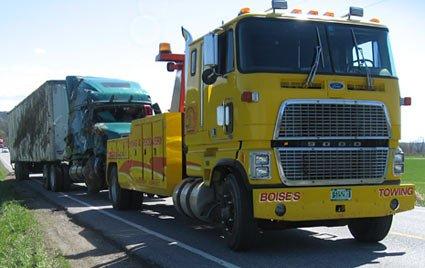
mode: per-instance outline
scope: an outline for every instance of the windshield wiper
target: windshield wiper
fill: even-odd
[[[373,89],[373,83],[370,71],[368,67],[364,56],[363,49],[358,47],[357,39],[355,34],[354,29],[351,29],[352,36],[354,45],[355,45],[357,59],[358,61],[359,67],[360,69],[361,65],[364,65],[366,72],[367,83],[367,87],[369,90]],[[360,58],[361,55],[361,60]]]
[[[323,69],[325,67],[324,62],[323,53],[323,49],[319,31],[318,27],[316,27],[317,38],[318,44],[316,47],[316,51],[314,56],[315,58],[312,66],[311,67],[309,74],[304,85],[304,88],[306,88],[310,87],[315,77],[319,66],[320,60],[321,57],[322,59],[322,65]]]

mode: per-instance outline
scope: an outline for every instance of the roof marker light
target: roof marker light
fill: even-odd
[[[302,14],[302,10],[298,8],[296,8],[292,10],[291,13],[294,14]]]
[[[306,14],[310,15],[315,16],[319,15],[319,12],[317,10],[313,9],[314,10],[311,10]]]
[[[246,8],[242,8],[239,13],[238,15],[240,16],[241,15],[250,13],[251,11],[249,7],[244,7]]]
[[[323,16],[334,17],[335,16],[334,12],[330,11],[328,11],[324,13]]]
[[[373,18],[369,20],[371,21],[370,22],[376,23],[380,23],[380,20],[377,18]]]

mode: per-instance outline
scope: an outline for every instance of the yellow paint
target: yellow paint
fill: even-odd
[[[166,196],[171,195],[174,188],[182,179],[182,119],[180,113],[167,113],[133,121],[130,135],[127,137],[108,141],[108,155],[107,162],[108,166],[115,164],[118,168],[119,182],[122,188],[152,193]]]
[[[348,90],[348,86],[364,86],[366,78],[358,76],[317,75],[314,82],[321,85],[322,89],[292,88],[284,87],[288,84],[303,84],[308,74],[268,73],[260,73],[244,74],[239,72],[236,62],[234,71],[220,77],[214,85],[208,86],[201,83],[202,61],[202,37],[190,44],[188,56],[193,50],[197,50],[196,72],[188,75],[185,104],[185,113],[167,113],[133,121],[130,137],[108,141],[108,165],[117,164],[119,168],[127,161],[131,160],[128,171],[119,173],[119,181],[124,188],[162,195],[171,195],[176,184],[182,180],[183,164],[182,145],[183,139],[186,148],[185,163],[186,174],[191,177],[201,177],[209,186],[214,167],[223,159],[236,159],[242,165],[249,177],[250,164],[249,157],[251,151],[258,150],[271,152],[271,179],[261,180],[247,179],[251,185],[265,188],[252,190],[255,218],[297,221],[382,216],[412,209],[415,202],[414,196],[399,196],[400,208],[394,212],[389,207],[390,198],[379,197],[378,192],[381,187],[395,188],[400,186],[378,186],[368,185],[343,187],[352,189],[354,198],[350,201],[338,202],[330,201],[330,190],[337,187],[308,187],[290,188],[283,186],[278,170],[278,163],[270,143],[273,138],[279,109],[284,101],[294,99],[329,99],[370,100],[383,102],[386,106],[391,124],[391,138],[389,142],[389,152],[386,181],[400,180],[399,176],[393,176],[393,156],[399,143],[400,135],[400,121],[399,86],[396,78],[373,78],[375,91],[358,90]],[[275,202],[259,202],[259,194],[280,191],[290,191],[299,192],[301,197],[297,201],[285,202],[287,213],[282,217],[275,216]],[[228,133],[221,127],[217,125],[216,108],[224,103],[233,103],[233,133]],[[293,20],[293,17],[276,14],[245,14],[234,19],[214,31],[219,34],[228,30],[235,30],[239,20],[248,16],[273,17]],[[336,18],[312,18],[313,21],[330,21],[340,23],[385,27],[375,23],[348,21]],[[164,157],[166,162],[163,174],[149,167],[150,160],[155,157]],[[260,97],[258,103],[241,102],[241,94],[245,91],[257,91]],[[337,91],[329,89],[329,82],[343,82],[344,87]],[[335,212],[335,204],[342,204],[346,206],[346,213]],[[282,185],[282,188],[267,188],[267,185]],[[184,117],[184,130],[182,130],[182,117]]]
[[[291,221],[338,219],[370,217],[377,217],[389,215],[413,209],[415,202],[414,185],[400,185],[402,186],[392,185],[357,186],[321,187],[308,187],[290,188],[268,189],[253,189],[253,195],[254,217],[261,219],[270,219]],[[331,190],[337,188],[352,189],[352,199],[349,201],[331,201]],[[261,202],[261,194],[264,193],[268,194],[273,193],[288,193],[292,193],[287,201]],[[413,188],[410,195],[387,196],[380,196],[380,189],[388,189],[402,188],[404,189]],[[286,206],[287,213],[284,216],[280,217],[275,214],[276,205],[282,203]],[[390,201],[395,198],[399,199],[400,204],[399,208],[395,211],[390,210]],[[345,205],[345,212],[336,212],[336,205]],[[294,194],[299,192],[299,199],[295,201]]]

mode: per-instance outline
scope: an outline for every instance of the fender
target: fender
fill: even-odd
[[[222,173],[224,172],[228,172],[230,171],[238,175],[237,177],[242,180],[242,181],[245,186],[247,191],[251,192],[252,189],[250,184],[249,183],[247,174],[244,167],[243,166],[238,160],[232,159],[223,159],[219,160],[211,173],[210,181],[212,182],[217,181],[222,178]]]

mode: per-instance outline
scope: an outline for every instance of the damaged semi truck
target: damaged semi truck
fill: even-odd
[[[130,131],[130,122],[135,119],[144,117],[152,114],[152,107],[150,97],[136,82],[105,78],[69,76],[64,80],[47,81],[8,113],[11,160],[15,165],[16,178],[20,180],[29,178],[29,173],[43,173],[45,188],[54,191],[68,191],[72,182],[85,182],[88,193],[96,193],[105,186],[104,164],[106,157],[106,140],[113,138],[117,138],[127,135]]]

